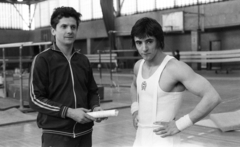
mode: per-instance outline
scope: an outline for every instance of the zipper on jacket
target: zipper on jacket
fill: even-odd
[[[74,85],[74,80],[72,68],[71,64],[71,60],[72,56],[76,53],[73,53],[69,59],[63,54],[67,60],[70,68],[71,75],[72,79],[71,77],[72,81],[73,91],[75,103],[75,108],[77,108],[77,102],[75,90]],[[73,130],[73,138],[77,137],[76,136],[75,132],[75,128],[77,124],[77,121],[74,125]]]
[[[73,91],[75,103],[75,108],[77,108],[77,102],[76,95],[74,87],[74,79],[72,70],[71,61],[72,56],[77,52],[72,52],[74,53],[70,56],[69,60],[64,54],[65,53],[63,53],[59,50],[57,50],[53,49],[56,51],[61,52],[66,59],[67,59],[70,69],[72,81]],[[75,128],[77,124],[77,121],[74,125],[73,130],[73,138],[76,138],[75,129]]]

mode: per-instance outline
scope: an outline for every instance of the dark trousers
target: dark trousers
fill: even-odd
[[[92,132],[85,135],[75,138],[70,137],[66,136],[53,134],[43,133],[42,138],[42,147],[92,147]]]

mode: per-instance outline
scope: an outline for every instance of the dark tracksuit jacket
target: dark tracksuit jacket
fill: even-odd
[[[78,123],[72,119],[66,117],[67,109],[70,108],[81,108],[92,109],[95,107],[100,105],[100,100],[98,92],[98,88],[94,79],[91,66],[89,61],[87,57],[79,52],[74,50],[70,59],[68,60],[65,56],[58,48],[54,43],[50,48],[38,54],[34,59],[32,65],[30,81],[30,99],[29,103],[31,108],[39,112],[37,118],[37,123],[39,128],[42,128],[43,133],[49,133],[62,135],[69,136],[74,138],[92,132],[93,122],[89,123],[83,124]]]

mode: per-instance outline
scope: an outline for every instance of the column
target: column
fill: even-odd
[[[87,54],[91,54],[91,47],[92,39],[91,38],[87,38]]]

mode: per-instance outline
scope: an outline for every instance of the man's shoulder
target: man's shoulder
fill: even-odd
[[[48,48],[43,51],[37,54],[37,56],[46,56],[52,52],[51,48]]]
[[[138,72],[140,65],[143,60],[144,59],[141,59],[137,61],[134,66],[134,73],[136,74]]]
[[[85,60],[89,60],[87,56],[79,51],[75,52],[77,53],[78,58]]]
[[[80,51],[76,51],[77,55],[82,57],[87,58],[87,56],[81,52]]]
[[[142,63],[144,59],[140,59],[135,63],[136,64],[134,65],[139,67],[141,63],[141,61]]]
[[[166,68],[169,68],[173,70],[176,69],[180,68],[184,68],[185,65],[186,67],[186,63],[183,62],[176,59],[177,58],[173,58],[171,59],[170,59],[166,66]]]
[[[34,58],[35,61],[40,61],[50,59],[48,58],[52,56],[52,52],[54,52],[50,49],[52,48],[48,48],[43,51],[37,54]]]
[[[177,60],[178,59],[173,59],[169,61],[165,68],[168,73],[169,74],[175,76],[181,76],[188,75],[188,74],[193,72],[192,68],[185,63],[185,62]]]

